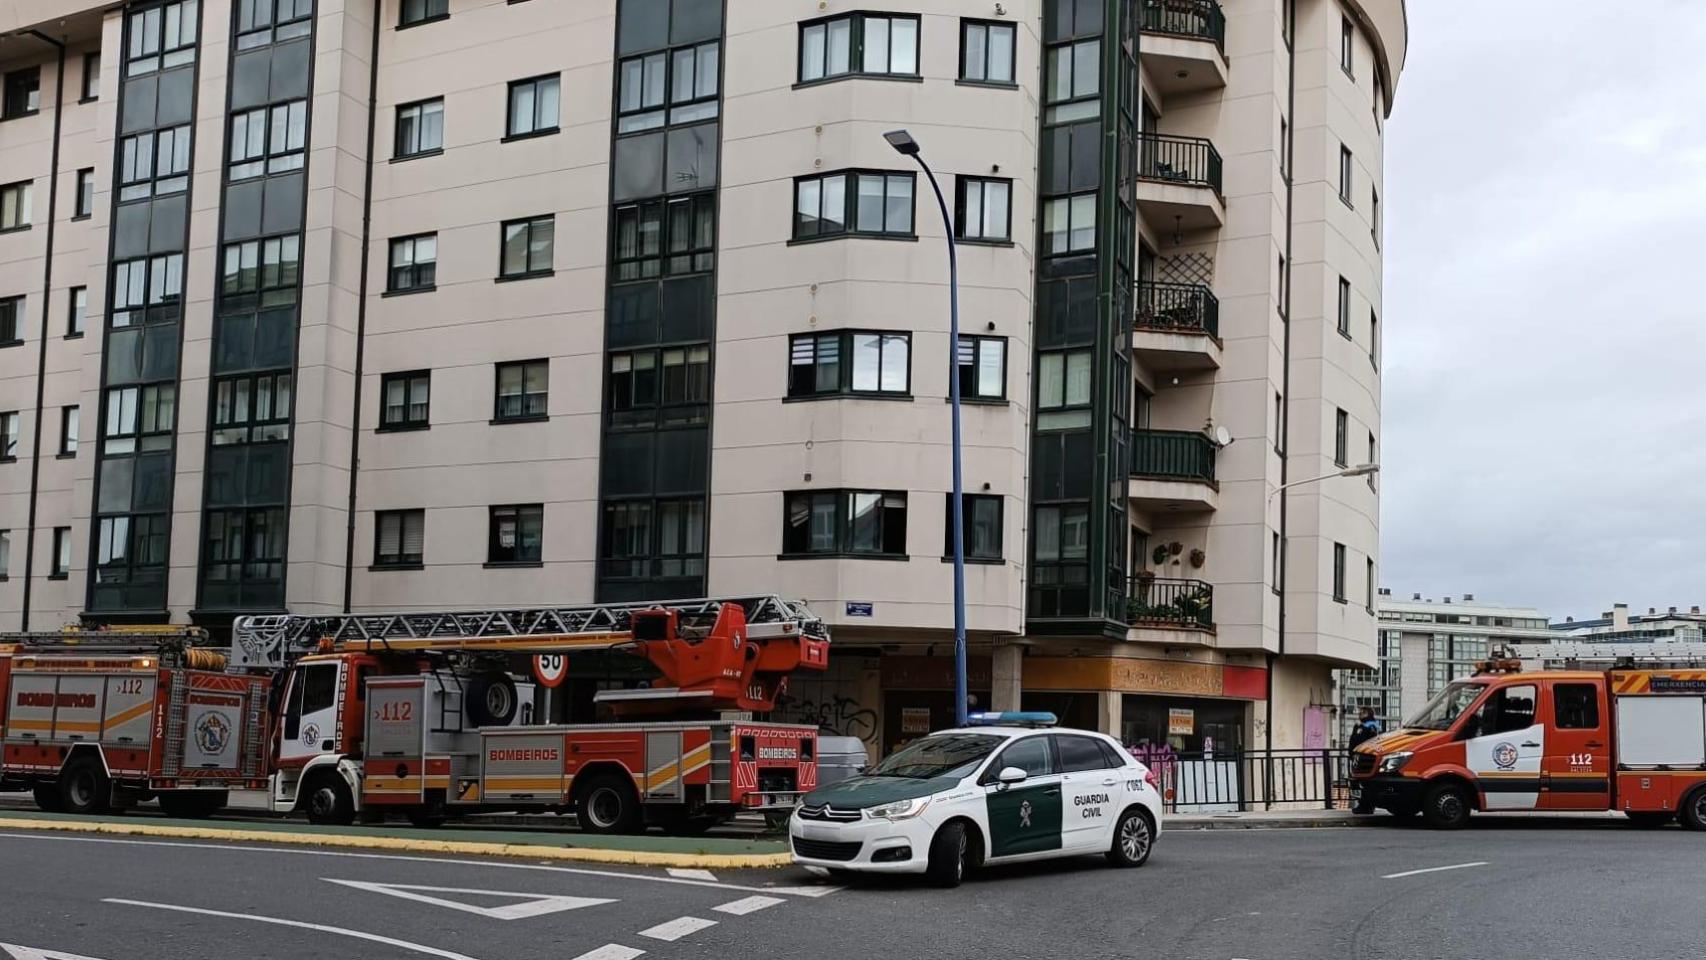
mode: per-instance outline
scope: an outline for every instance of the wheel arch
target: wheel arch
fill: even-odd
[[[637,800],[643,801],[642,792],[631,771],[620,761],[612,759],[602,759],[585,764],[573,775],[568,798],[571,803],[578,802],[585,784],[609,776],[614,776],[626,782],[632,789]]]
[[[1464,792],[1473,810],[1484,811],[1485,807],[1483,794],[1471,775],[1455,768],[1447,768],[1436,772],[1432,770],[1422,781],[1424,793],[1436,786],[1448,784],[1460,787]]]
[[[62,777],[66,769],[72,764],[90,755],[94,755],[100,764],[104,775],[111,779],[112,772],[100,744],[96,743],[80,743],[74,745],[68,750],[57,775]]]
[[[953,823],[962,823],[966,827],[968,842],[972,844],[976,856],[973,866],[980,866],[988,860],[989,850],[986,830],[972,817],[965,814],[957,814],[948,818],[938,825],[931,835],[932,842],[941,831]]]
[[[304,787],[325,776],[339,776],[344,782],[356,811],[361,810],[361,777],[354,763],[342,755],[328,754],[311,758],[304,766],[298,780],[291,808],[292,812],[302,812],[305,793]]]

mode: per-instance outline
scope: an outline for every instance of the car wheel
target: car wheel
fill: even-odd
[[[1438,829],[1459,829],[1467,824],[1471,813],[1471,803],[1464,787],[1453,783],[1443,783],[1431,787],[1425,795],[1421,811],[1428,826]]]
[[[966,875],[971,847],[965,824],[958,820],[945,825],[937,832],[930,845],[926,875],[933,885],[943,888],[954,888],[960,885]]]
[[[1706,786],[1695,790],[1684,802],[1679,812],[1679,818],[1683,825],[1691,830],[1706,831]]]
[[[1124,813],[1116,825],[1112,844],[1106,855],[1109,862],[1118,867],[1126,868],[1139,867],[1146,863],[1153,848],[1155,833],[1153,825],[1147,813],[1135,806]]]

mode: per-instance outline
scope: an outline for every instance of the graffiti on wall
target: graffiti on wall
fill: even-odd
[[[860,671],[837,675],[807,678],[792,677],[785,691],[777,697],[776,706],[769,716],[774,721],[807,724],[843,736],[856,737],[871,747],[877,747],[881,740],[881,718],[872,704],[876,704],[877,686],[875,671]]]

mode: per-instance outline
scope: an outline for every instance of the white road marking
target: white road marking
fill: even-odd
[[[94,960],[96,959],[79,955],[38,949],[15,945],[0,943],[0,951],[16,960]]]
[[[170,911],[251,921],[319,932],[377,943],[448,960],[477,960],[466,955],[380,935],[339,927],[266,916],[117,898],[104,898],[102,902]]]
[[[713,907],[715,911],[736,916],[742,916],[785,902],[780,898],[763,896],[751,896]]]
[[[717,925],[717,921],[688,916],[684,916],[639,932],[641,936],[668,942],[672,942],[704,929]]]
[[[669,876],[681,879],[689,879],[710,882],[716,882],[716,876],[708,870],[677,868],[668,868],[667,872]]]
[[[1450,865],[1420,869],[1395,873],[1382,876],[1382,879],[1396,879],[1419,875],[1477,867],[1487,866],[1489,862],[1477,861]]]
[[[361,890],[434,905],[499,920],[511,921],[617,902],[613,899],[550,895],[542,895],[535,893],[383,883],[322,878],[328,882]],[[427,891],[435,893],[454,893],[467,895],[515,898],[521,902],[492,907],[484,907],[429,895]]]
[[[409,863],[434,863],[458,866],[526,870],[716,888],[725,890],[776,894],[812,898],[822,897],[845,888],[831,885],[813,886],[756,886],[709,882],[680,878],[607,870],[512,862],[489,861],[331,850],[320,850],[260,844],[188,842],[24,833],[0,833],[0,839],[70,842],[160,847],[175,847],[255,854],[271,854],[376,860]]]
[[[644,950],[632,948],[618,944],[611,943],[578,956],[573,960],[631,960],[644,954]]]

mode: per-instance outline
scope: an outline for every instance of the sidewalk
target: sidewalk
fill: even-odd
[[[1223,813],[1182,813],[1163,816],[1163,827],[1167,830],[1239,830],[1262,829],[1338,828],[1382,826],[1398,823],[1420,825],[1420,818],[1412,817],[1400,821],[1387,814],[1358,815],[1346,810],[1259,810]],[[1511,812],[1474,815],[1473,822],[1520,824],[1531,828],[1548,826],[1566,828],[1599,825],[1619,825],[1627,823],[1627,818],[1620,813],[1607,811],[1569,812]]]

